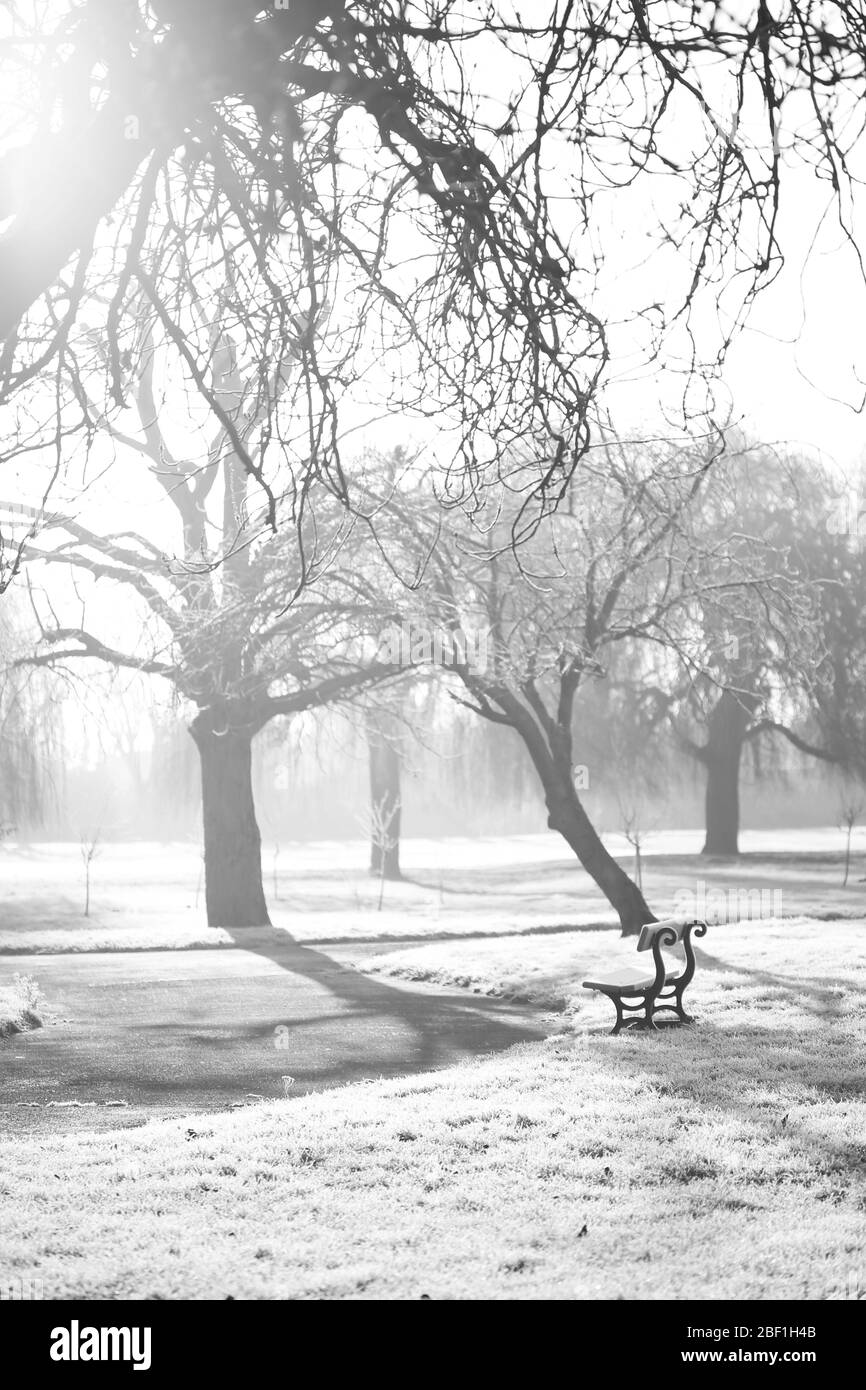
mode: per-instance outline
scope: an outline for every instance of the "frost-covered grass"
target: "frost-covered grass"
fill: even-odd
[[[381,952],[362,961],[364,970],[384,976],[470,989],[477,992],[567,1011],[580,1023],[590,1026],[613,1018],[612,1005],[582,987],[582,981],[607,964],[644,964],[651,973],[652,955],[637,955],[634,938],[623,939],[604,929],[537,937],[438,942]],[[816,996],[830,1001],[835,991],[862,990],[866,979],[866,920],[821,922],[800,917],[788,920],[748,921],[711,926],[703,940],[695,939],[698,967],[688,995],[690,1013],[716,998],[719,991],[759,988],[764,994],[799,997],[807,1008]]]
[[[511,934],[615,925],[615,915],[556,835],[548,834],[476,840],[407,840],[402,847],[406,882],[386,885],[384,910],[377,912],[378,884],[366,874],[367,847],[361,842],[282,846],[275,865],[271,846],[263,852],[266,891],[275,928],[308,943]],[[0,850],[0,952],[184,949],[233,945],[230,934],[205,926],[201,859],[196,845],[104,845],[93,866],[91,916],[85,919],[81,859],[78,845],[42,845]],[[703,892],[780,894],[781,915],[852,916],[863,909],[863,856],[856,858],[848,887],[841,888],[841,831],[748,832],[742,839],[746,853],[739,861],[715,862],[701,859],[699,832],[657,834],[648,842],[644,887],[658,914],[670,915],[684,895],[697,898]],[[611,836],[611,847],[631,869],[627,845]]]
[[[517,898],[512,921],[527,923],[521,905],[567,871],[560,863],[503,864],[500,844],[495,861],[448,870],[476,905],[484,936],[423,940],[430,914],[406,914],[420,944],[346,948],[371,968],[566,1006],[560,1035],[444,1071],[136,1128],[0,1142],[0,1281],[40,1277],[47,1298],[489,1298],[818,1299],[866,1295],[866,923],[860,919],[757,921],[715,926],[699,944],[700,966],[688,998],[696,1027],[610,1038],[611,1006],[579,988],[595,961],[634,955],[634,943],[605,928],[493,937],[502,900]],[[761,857],[758,873],[782,884],[785,905],[808,900],[835,912],[832,884],[839,865],[817,856]],[[654,872],[710,879],[711,866],[670,855]],[[343,881],[329,889],[308,865],[309,897],[346,894]],[[849,913],[863,900],[858,888],[844,899]],[[741,881],[758,860],[731,867]]]
[[[33,978],[16,972],[8,979],[0,975],[0,1039],[25,1031],[42,1027],[40,991],[38,984]]]
[[[0,1145],[0,1277],[41,1278],[47,1298],[483,1298],[822,1299],[866,1294],[866,1105],[862,1064],[865,1025],[863,961],[827,959],[818,979],[800,942],[750,976],[733,969],[706,970],[699,1028],[613,1038],[584,1029],[428,1076],[347,1087],[336,1092],[116,1132]]]

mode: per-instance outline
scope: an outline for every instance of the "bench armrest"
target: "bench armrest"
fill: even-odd
[[[652,946],[653,958],[656,970],[655,991],[659,993],[665,983],[666,965],[662,952],[663,946],[673,946],[681,942],[685,955],[685,968],[677,980],[681,989],[685,988],[693,977],[696,964],[695,954],[691,939],[692,932],[700,938],[708,932],[706,922],[696,921],[687,923],[680,933],[672,927],[664,927],[654,935]]]

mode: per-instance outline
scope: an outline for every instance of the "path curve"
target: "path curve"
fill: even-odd
[[[140,1124],[149,1119],[225,1108],[377,1077],[430,1070],[546,1035],[555,1023],[541,1012],[462,992],[370,977],[320,951],[288,941],[241,950],[22,956],[3,963],[37,979],[48,1002],[45,1028],[0,1042],[0,1126],[7,1134],[49,1133]]]

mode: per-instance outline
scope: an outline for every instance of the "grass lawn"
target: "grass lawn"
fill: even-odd
[[[593,1027],[615,1021],[612,1004],[583,987],[581,982],[606,964],[642,964],[652,974],[652,954],[636,955],[635,938],[621,938],[606,930],[586,930],[533,938],[530,947],[525,938],[515,937],[424,943],[381,951],[362,962],[365,970],[386,977],[467,988],[489,995],[567,1011],[577,1025]],[[784,920],[754,921],[711,925],[705,938],[694,940],[699,966],[687,997],[687,1011],[722,1007],[741,990],[748,991],[751,1005],[759,1010],[776,1000],[781,1004],[791,1000],[803,1010],[832,1014],[837,996],[859,996],[862,1005],[866,983],[866,921],[862,919],[819,922],[801,917]]]
[[[276,918],[302,940],[343,940],[327,952],[372,972],[515,996],[562,1010],[562,1033],[440,1071],[145,1125],[0,1141],[0,1283],[41,1278],[46,1298],[344,1298],[811,1299],[866,1297],[866,934],[861,886],[839,887],[838,845],[802,845],[798,853],[765,843],[737,864],[707,864],[671,845],[647,863],[647,887],[657,911],[672,910],[674,894],[699,881],[779,889],[787,917],[712,926],[698,946],[699,969],[687,999],[696,1027],[611,1038],[612,1006],[579,988],[594,963],[635,953],[605,922],[580,873],[538,839],[481,844],[474,864],[464,847],[446,846],[395,890],[389,919],[377,912],[361,859],[337,877],[311,851]],[[119,849],[97,891],[111,950],[162,929],[180,946],[179,916],[160,919],[160,905],[176,899],[189,862],[168,859],[160,877],[152,857]],[[59,852],[19,893],[4,921],[2,943],[80,950],[83,919],[75,916],[70,861]],[[40,915],[40,893],[55,915]]]
[[[449,1070],[129,1130],[0,1144],[0,1276],[42,1279],[46,1298],[493,1298],[816,1299],[866,1296],[866,933],[863,922],[816,923],[759,923],[713,928],[700,947],[702,963],[689,997],[699,1025],[658,1035],[606,1036],[610,1015],[604,1001],[582,1003],[567,1033]],[[440,943],[424,953],[523,947],[565,997],[580,972],[576,941],[594,944],[595,933],[512,942]]]
[[[479,1063],[412,1080],[375,1083],[234,1113],[46,1142],[35,1154],[19,1143],[0,1146],[0,1197],[5,1199],[0,1261],[3,1277],[42,1278],[46,1298],[485,1298],[822,1299],[866,1292],[866,1157],[861,1015],[838,998],[829,1013],[776,999],[755,1010],[754,1000],[732,989],[697,1030],[615,1039],[586,1033],[519,1047]]]
[[[272,846],[263,848],[265,886],[274,927],[301,942],[324,944],[369,940],[497,935],[616,926],[616,917],[557,835],[547,834],[490,839],[408,840],[403,844],[404,883],[387,884],[383,911],[377,911],[378,885],[366,872],[368,849],[362,842],[283,845],[275,862]],[[194,844],[105,844],[93,862],[92,914],[85,919],[81,858],[77,844],[0,848],[0,954],[108,950],[183,949],[234,945],[230,933],[205,926],[200,853]],[[841,888],[842,831],[745,832],[744,856],[736,861],[706,861],[698,856],[700,832],[659,833],[649,841],[645,863],[645,893],[659,916],[677,911],[683,896],[698,898],[702,892],[730,895],[763,892],[766,906],[784,916],[848,917],[862,915],[864,866],[859,849],[847,888]],[[614,835],[609,844],[630,871],[629,847]]]

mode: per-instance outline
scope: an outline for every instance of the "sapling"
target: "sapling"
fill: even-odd
[[[846,887],[849,878],[852,834],[866,806],[863,800],[855,800],[851,798],[847,798],[842,802],[840,826],[846,830],[846,839],[842,887]]]
[[[387,795],[382,798],[371,802],[366,824],[372,844],[377,851],[377,857],[379,865],[379,891],[377,911],[382,911],[386,878],[387,855],[397,847],[399,841],[392,828],[399,818],[400,812],[400,800],[389,806]]]
[[[100,829],[98,827],[91,835],[81,835],[80,850],[84,867],[85,881],[85,899],[84,914],[85,918],[89,918],[90,912],[91,884],[91,864],[99,852]]]

